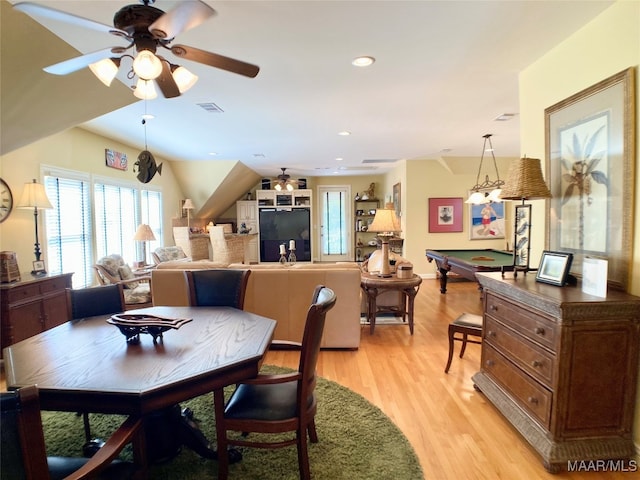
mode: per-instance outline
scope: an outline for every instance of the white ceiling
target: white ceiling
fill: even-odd
[[[141,149],[145,147],[145,132],[140,119],[145,110],[156,117],[146,125],[146,144],[155,156],[175,160],[238,160],[264,176],[276,176],[284,166],[294,176],[347,175],[384,172],[392,163],[377,163],[364,170],[363,160],[437,159],[441,157],[480,157],[484,133],[492,133],[496,156],[519,157],[518,73],[611,5],[613,1],[511,1],[205,1],[218,12],[205,23],[178,36],[175,41],[261,66],[259,75],[252,79],[185,60],[173,59],[201,77],[195,87],[178,98],[137,101],[129,105],[85,123],[83,127]],[[36,19],[82,54],[123,43],[118,37],[65,24]],[[113,14],[131,0],[90,1],[40,0],[34,2],[112,25]],[[376,63],[367,69],[351,66],[352,59],[360,54],[376,57]],[[224,113],[208,113],[197,104],[214,102]],[[159,0],[153,5],[167,12],[177,1]],[[504,113],[517,114],[511,121],[499,122],[494,119]],[[96,95],[107,88],[95,78]],[[343,129],[353,133],[348,137],[337,135]],[[476,160],[468,166],[472,172],[478,167]],[[67,51],[55,62],[68,59]]]

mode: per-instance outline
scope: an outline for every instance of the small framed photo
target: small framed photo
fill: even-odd
[[[33,269],[32,273],[38,274],[42,274],[46,273],[45,266],[45,262],[41,260],[39,261],[32,261]]]
[[[571,253],[548,251],[543,251],[539,267],[536,276],[536,281],[550,284],[558,286],[563,286],[566,282],[573,258],[573,254]]]

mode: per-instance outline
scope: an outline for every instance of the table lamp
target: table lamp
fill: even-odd
[[[530,158],[525,157],[513,161],[510,167],[508,176],[500,196],[501,200],[521,200],[522,204],[517,206],[514,218],[514,244],[513,271],[516,276],[518,270],[529,271],[530,243],[531,233],[530,204],[525,204],[525,200],[551,198],[551,193],[543,179],[540,159]],[[526,209],[530,210],[528,217],[519,225],[522,216],[518,210],[524,211]],[[526,246],[526,258],[519,254]],[[522,245],[518,244],[522,241]]]
[[[182,205],[183,210],[187,210],[187,225],[190,231],[190,210],[194,209],[195,207],[191,199],[185,199],[183,206]]]
[[[38,232],[38,209],[52,209],[53,207],[48,198],[43,184],[37,183],[34,178],[32,181],[25,184],[21,199],[16,208],[28,209],[33,208],[34,214],[35,236],[34,251],[35,255],[34,270],[30,273],[35,274],[42,274],[46,273],[43,261],[40,265],[41,259],[41,253]]]
[[[142,242],[143,256],[142,264],[145,264],[147,260],[146,251],[146,242],[156,240],[155,236],[152,230],[149,225],[145,224],[140,224],[137,228],[133,240]]]
[[[389,239],[397,232],[401,231],[400,223],[396,215],[393,203],[387,203],[384,209],[377,209],[373,222],[368,227],[367,231],[378,233],[382,243],[382,263],[378,277],[391,277],[391,271],[389,263]]]

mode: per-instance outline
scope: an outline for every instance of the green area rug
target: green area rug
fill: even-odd
[[[317,385],[318,407],[316,421],[319,443],[309,445],[309,455],[313,479],[386,480],[392,478],[405,480],[424,479],[418,459],[406,438],[384,413],[358,394],[334,382],[320,378]],[[298,479],[297,449],[293,446],[274,450],[242,448],[243,460],[239,463],[230,466],[230,479],[255,480]],[[66,412],[42,412],[48,455],[81,456],[81,447],[84,442],[84,435],[82,417]],[[181,453],[168,463],[150,467],[150,479],[195,480],[217,479],[217,461],[202,458],[184,446]],[[182,403],[181,407],[190,407],[200,422],[200,427],[210,441],[215,442],[215,430],[212,395],[208,394]],[[90,419],[93,435],[105,439],[121,422],[123,417],[91,414]],[[283,373],[291,370],[266,365],[262,371],[266,373]]]

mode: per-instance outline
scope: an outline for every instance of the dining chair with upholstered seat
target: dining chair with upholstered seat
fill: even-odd
[[[246,290],[251,271],[243,269],[206,269],[202,270],[185,271],[189,292],[191,306],[227,306],[239,309],[243,309]]]
[[[47,457],[40,407],[38,388],[32,384],[14,391],[0,393],[1,429],[1,444],[0,477],[4,479],[24,479],[29,480],[97,478],[102,479],[124,479],[146,477],[146,453],[144,432],[141,418],[128,417],[111,436],[98,452],[92,458],[70,457]],[[115,459],[129,442],[133,444],[134,462],[120,461]]]
[[[451,323],[448,328],[448,339],[449,347],[448,358],[444,372],[448,373],[453,357],[454,341],[458,341],[462,343],[459,357],[462,359],[466,349],[467,343],[480,344],[481,342],[483,331],[482,316],[468,313],[463,313]],[[456,336],[457,333],[462,336]],[[471,337],[478,339],[468,338]]]
[[[72,320],[87,318],[95,316],[122,313],[125,309],[123,290],[122,284],[112,284],[108,285],[78,289],[67,288],[66,291],[68,318]],[[85,435],[87,442],[91,442],[91,437],[89,417],[87,412],[81,412],[83,418]]]
[[[125,262],[121,255],[115,254],[111,254],[98,260],[93,267],[100,285],[122,284],[126,310],[130,309],[141,308],[152,306],[152,300],[150,282],[150,275],[136,276]]]
[[[225,480],[228,475],[228,445],[263,448],[276,448],[297,445],[300,478],[305,480],[310,479],[310,470],[308,454],[307,435],[312,443],[318,443],[315,421],[317,401],[314,391],[316,383],[316,366],[327,312],[335,305],[336,295],[332,290],[324,286],[320,285],[315,288],[312,299],[312,303],[308,310],[302,342],[298,371],[293,373],[277,375],[259,375],[238,385],[225,406],[223,389],[214,390],[214,399],[218,452],[218,480]],[[249,433],[261,433],[272,434],[294,432],[296,434],[284,439],[280,437],[271,443],[262,437],[254,441],[248,439]],[[242,432],[242,438],[228,436],[229,431]]]

